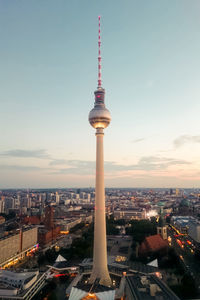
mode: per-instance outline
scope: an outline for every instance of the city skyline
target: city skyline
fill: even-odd
[[[199,1],[193,1],[192,5],[185,1],[177,0],[170,4],[157,1],[147,2],[127,1],[126,5],[119,1],[99,2],[80,1],[55,4],[51,1],[26,1],[7,3],[0,2],[0,17],[2,46],[0,59],[1,65],[0,75],[2,83],[0,101],[1,105],[0,120],[1,135],[0,152],[0,188],[94,187],[95,177],[95,157],[93,135],[88,125],[88,110],[94,102],[93,91],[96,87],[97,79],[97,16],[102,15],[103,45],[102,65],[103,86],[106,90],[106,102],[108,109],[112,109],[112,129],[108,128],[105,137],[105,187],[199,187],[200,173],[199,153],[200,143],[198,111],[200,107],[198,85],[200,78],[199,70],[200,65],[199,54],[200,43],[199,30],[200,23],[198,13],[200,6]]]

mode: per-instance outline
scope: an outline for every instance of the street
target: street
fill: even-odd
[[[171,244],[174,248],[179,257],[186,272],[188,272],[194,279],[198,288],[199,291],[200,289],[200,259],[194,256],[195,252],[195,246],[192,241],[188,235],[184,235],[178,234],[177,233],[172,227],[168,227],[168,234],[171,238]]]

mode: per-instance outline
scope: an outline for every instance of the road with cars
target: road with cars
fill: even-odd
[[[168,230],[168,238],[170,235],[171,241],[171,246],[173,246],[180,259],[185,270],[187,272],[193,277],[196,283],[199,290],[200,292],[200,258],[198,258],[195,254],[196,249],[197,251],[197,246],[195,245],[193,240],[186,234],[182,234],[174,227],[169,225]]]

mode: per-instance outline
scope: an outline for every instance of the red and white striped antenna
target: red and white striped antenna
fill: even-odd
[[[102,17],[98,16],[99,24],[98,39],[98,88],[102,87],[101,86],[101,33],[100,22],[101,18]]]

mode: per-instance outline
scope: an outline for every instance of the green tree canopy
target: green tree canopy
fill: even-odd
[[[141,243],[147,235],[148,236],[153,235],[157,233],[156,224],[153,219],[152,221],[149,220],[133,220],[129,223],[131,223],[131,227],[126,228],[126,234],[131,235],[132,235],[133,239],[133,241]]]

